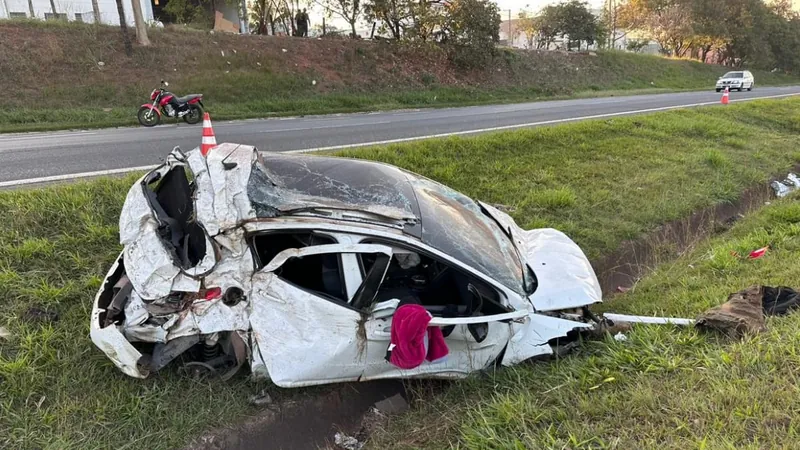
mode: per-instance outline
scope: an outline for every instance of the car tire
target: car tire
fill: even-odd
[[[718,93],[722,91],[722,89],[717,88],[716,91]]]
[[[747,91],[752,91],[754,87],[754,83],[750,83],[752,84],[748,87]]]

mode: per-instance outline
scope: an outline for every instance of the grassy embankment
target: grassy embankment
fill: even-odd
[[[175,448],[208,428],[231,422],[256,411],[246,403],[249,395],[260,389],[239,376],[225,385],[197,383],[168,370],[147,381],[125,378],[87,338],[91,299],[118,250],[116,219],[132,177],[0,193],[0,283],[5,299],[0,305],[0,323],[11,335],[0,340],[0,448],[14,448]],[[567,231],[594,258],[612,251],[625,239],[634,238],[664,222],[685,216],[695,209],[736,198],[741,191],[800,161],[800,101],[792,99],[681,111],[487,135],[356,150],[340,154],[390,162],[434,178],[479,199],[516,208],[513,215],[524,227],[553,226]],[[673,447],[709,436],[708,444],[759,438],[768,443],[792,442],[793,426],[786,420],[798,410],[791,365],[797,363],[792,330],[797,317],[772,321],[772,333],[734,345],[667,328],[638,328],[627,344],[597,343],[558,363],[525,365],[479,380],[458,383],[424,407],[396,420],[397,427],[377,436],[378,444],[435,447],[458,443],[478,448],[490,446],[505,448],[516,439],[524,446],[572,446],[591,438],[621,445],[646,436]],[[614,309],[625,312],[690,314],[724,299],[724,294],[753,282],[794,284],[797,208],[788,204],[750,221],[715,246],[665,268],[636,288],[636,294],[611,302]],[[768,239],[775,247],[766,260],[744,263],[726,257],[728,248],[760,247]],[[31,306],[58,311],[57,322],[38,322],[24,316]],[[402,428],[421,431],[405,434],[421,440],[410,442],[396,433]],[[273,391],[277,398],[299,395],[306,391]]]
[[[0,21],[0,90],[9,93],[0,104],[0,132],[135,125],[137,108],[148,101],[150,92],[164,78],[176,94],[203,93],[207,108],[217,120],[227,119],[463,105],[528,101],[560,97],[597,96],[712,88],[714,80],[727,70],[722,67],[620,52],[600,52],[596,55],[502,50],[494,63],[478,70],[463,71],[449,63],[443,51],[437,48],[365,41],[298,39],[254,36],[236,36],[170,28],[150,30],[151,48],[136,48],[132,58],[125,57],[118,28],[82,24]],[[755,71],[758,86],[798,83],[799,78]]]
[[[457,385],[405,415],[393,419],[391,426],[372,435],[369,448],[441,448],[455,446],[478,449],[569,448],[765,449],[794,448],[799,434],[794,422],[800,408],[797,367],[800,362],[800,313],[767,320],[768,332],[735,341],[697,331],[692,327],[636,325],[623,343],[612,338],[583,344],[579,350],[553,363],[520,366]],[[604,309],[633,314],[693,317],[725,301],[728,295],[754,285],[800,287],[800,203],[796,195],[754,213],[725,234],[705,242],[672,263],[664,264],[638,284],[633,292],[608,301]],[[762,260],[734,257],[769,244],[771,249]]]

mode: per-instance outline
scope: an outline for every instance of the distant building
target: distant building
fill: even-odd
[[[0,19],[19,18],[34,18],[50,20],[55,19],[91,23],[101,23],[111,25],[119,25],[119,16],[115,0],[97,0],[100,13],[100,18],[95,18],[91,0],[52,0],[56,7],[54,13],[50,0],[9,0],[0,0]],[[151,22],[154,18],[154,7],[158,7],[163,0],[140,0],[145,21]],[[134,21],[131,0],[123,0],[123,4],[126,22],[133,27]]]
[[[512,19],[501,22],[499,33],[500,45],[509,47],[525,49],[536,49],[539,43],[535,37],[530,38],[524,30],[523,32],[525,19]],[[628,51],[628,43],[634,40],[643,40],[644,36],[639,36],[634,32],[627,32],[623,30],[617,30],[616,33],[617,38],[614,43],[614,49]],[[659,54],[661,49],[657,43],[649,41],[638,53]],[[566,39],[557,37],[547,50],[566,50],[567,46]],[[591,11],[595,16],[600,17],[603,11],[599,9],[592,9]],[[596,43],[588,47],[588,51],[598,49],[598,44]],[[585,45],[581,49],[587,49]]]

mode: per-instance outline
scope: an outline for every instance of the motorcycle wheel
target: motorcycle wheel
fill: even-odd
[[[139,123],[143,126],[148,127],[152,127],[156,125],[160,122],[160,115],[155,111],[150,108],[145,107],[141,107],[139,110],[137,115]]]
[[[203,112],[202,108],[197,105],[189,105],[189,112],[183,116],[184,121],[188,124],[196,124],[201,121],[203,116]]]

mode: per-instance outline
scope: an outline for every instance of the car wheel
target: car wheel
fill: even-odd
[[[722,91],[723,90],[718,88],[717,87],[716,92],[718,92],[718,93]]]
[[[750,91],[752,91],[754,87],[754,83],[751,83],[751,84],[748,88],[747,90]]]

